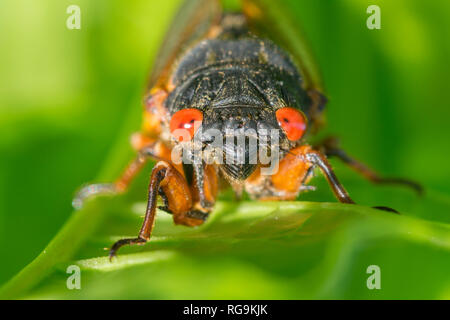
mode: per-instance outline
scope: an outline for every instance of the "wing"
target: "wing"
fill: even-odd
[[[270,39],[289,52],[300,69],[305,82],[305,90],[323,91],[321,75],[306,40],[294,19],[286,8],[283,7],[281,1],[265,0],[242,0],[242,9],[247,18],[251,30],[256,34],[264,36]]]
[[[169,28],[159,52],[156,57],[148,82],[147,90],[149,90],[156,86],[164,87],[167,83],[168,79],[170,75],[171,67],[174,63],[179,55],[187,48],[195,42],[207,36],[213,26],[219,24],[222,14],[222,8],[218,0],[184,0],[173,20],[172,24]]]

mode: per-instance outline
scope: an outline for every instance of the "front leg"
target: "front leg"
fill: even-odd
[[[138,150],[138,154],[134,160],[130,162],[121,175],[114,183],[106,183],[92,184],[82,187],[76,194],[72,202],[73,207],[79,210],[87,199],[101,195],[113,195],[126,191],[130,184],[145,165],[149,159],[151,159],[170,161],[170,149],[161,142],[149,139],[141,134],[135,134],[132,138],[133,147]]]
[[[301,189],[308,180],[310,176],[310,172],[317,166],[325,176],[337,199],[343,203],[354,203],[347,192],[338,179],[324,155],[307,145],[303,145],[289,150],[283,159],[279,162],[279,170],[271,178],[272,186],[276,189],[279,194],[284,194],[286,199],[293,199],[297,196]]]
[[[207,214],[199,212],[193,208],[194,202],[191,192],[191,188],[182,174],[171,164],[165,161],[159,161],[152,170],[148,192],[148,201],[144,220],[138,236],[139,237],[133,238],[122,239],[113,244],[109,254],[110,259],[115,256],[120,247],[125,245],[144,244],[150,239],[155,221],[157,198],[160,193],[164,194],[164,198],[167,204],[168,211],[173,214],[173,219],[176,224],[180,224],[188,226],[196,226],[201,225],[206,220]]]
[[[271,177],[273,187],[281,194],[285,193],[293,199],[299,192],[309,178],[309,173],[314,167],[318,167],[326,178],[336,198],[343,203],[354,204],[354,202],[338,179],[334,172],[325,155],[307,145],[304,145],[288,151],[286,155],[280,162],[279,171]],[[385,211],[399,213],[391,208],[383,206],[377,206],[373,208]]]
[[[328,162],[325,156],[318,151],[312,150],[304,155],[306,161],[318,167],[322,172],[326,178],[336,197],[340,202],[353,204],[355,203],[350,197],[348,193],[343,186],[339,181],[333,170],[331,166]]]

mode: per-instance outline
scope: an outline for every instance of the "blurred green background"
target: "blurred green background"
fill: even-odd
[[[76,0],[1,0],[0,5],[0,241],[0,284],[4,283],[31,261],[42,251],[72,213],[71,199],[78,186],[101,176],[117,175],[131,157],[131,150],[126,145],[129,133],[139,129],[142,93],[151,64],[173,14],[180,1],[134,0]],[[410,191],[372,185],[338,163],[334,163],[339,177],[358,203],[366,205],[387,205],[405,212],[407,216],[433,221],[445,230],[450,222],[450,168],[449,164],[450,114],[450,35],[450,2],[443,0],[331,0],[311,1],[285,0],[285,6],[303,28],[318,61],[330,101],[327,112],[328,125],[325,132],[337,134],[346,150],[383,174],[408,177],[421,182],[426,188],[426,197],[418,198]],[[423,288],[425,298],[450,298],[449,276],[440,268],[433,281],[445,283],[447,291],[433,292],[433,286]],[[368,30],[366,26],[366,7],[374,3],[381,7],[382,30]],[[67,8],[71,3],[81,6],[81,30],[66,29]],[[273,278],[270,285],[248,289],[249,295],[241,294],[236,297],[252,297],[252,292],[276,289],[277,297],[299,297],[290,293]],[[334,201],[325,183],[318,178],[319,192],[306,194],[303,199],[319,201]],[[446,249],[430,258],[428,251],[419,257],[442,267],[449,265],[448,242]],[[233,270],[245,279],[248,273],[239,273],[241,261],[228,260],[226,256],[218,264],[230,265],[229,274],[223,274],[224,279],[233,278]],[[354,262],[374,250],[370,245],[361,249]],[[136,199],[145,200],[146,189],[137,187]],[[135,221],[125,234],[137,231],[140,221]],[[328,297],[354,297],[343,289],[342,294]],[[165,296],[151,295],[147,297],[181,297],[175,293]],[[196,263],[182,260],[188,267],[196,268]],[[212,293],[203,297],[233,297]],[[335,256],[345,255],[336,244]],[[393,242],[401,253],[405,244]],[[179,279],[183,276],[174,268],[169,266]],[[212,270],[215,262],[205,262]],[[82,259],[91,255],[86,253],[78,256]],[[442,231],[443,237],[448,240],[448,233]],[[219,287],[227,292],[226,283]],[[421,252],[422,248],[416,248],[411,252]],[[87,297],[99,297],[92,292]],[[64,297],[50,294],[44,297]],[[95,242],[92,247],[103,245]]]

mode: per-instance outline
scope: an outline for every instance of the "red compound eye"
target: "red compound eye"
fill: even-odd
[[[306,125],[307,121],[303,113],[296,109],[288,107],[284,107],[276,111],[276,116],[279,124],[284,130],[286,135],[289,140],[294,141],[300,139],[303,135],[306,129]]]
[[[196,129],[194,126],[195,122],[201,122],[203,119],[203,115],[201,111],[197,109],[192,108],[188,109],[183,109],[175,113],[172,117],[170,123],[170,129],[171,133],[175,135],[176,138],[180,141],[187,141],[191,140],[194,135],[194,130]]]

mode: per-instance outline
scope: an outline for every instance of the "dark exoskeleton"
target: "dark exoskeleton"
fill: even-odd
[[[320,116],[326,101],[319,85],[308,79],[307,70],[298,67],[299,57],[291,55],[269,39],[257,37],[249,28],[262,16],[256,0],[244,1],[244,14],[222,14],[219,2],[207,0],[186,1],[179,12],[169,33],[175,39],[167,40],[161,51],[159,64],[155,66],[145,101],[144,124],[141,132],[133,136],[132,143],[138,154],[137,159],[130,164],[121,178],[113,184],[92,185],[82,189],[74,201],[78,206],[88,197],[96,194],[124,191],[132,179],[150,158],[159,160],[152,171],[146,215],[138,237],[120,240],[113,245],[110,254],[111,258],[121,246],[128,244],[142,244],[149,241],[155,218],[157,199],[160,195],[164,203],[161,209],[172,214],[176,224],[194,226],[202,224],[211,212],[217,195],[220,176],[229,183],[238,196],[245,190],[253,199],[270,200],[295,200],[300,192],[307,189],[314,168],[318,167],[327,179],[337,199],[344,203],[354,203],[337,178],[327,160],[327,156],[336,156],[374,182],[406,184],[420,191],[420,186],[403,179],[383,179],[339,149],[334,139],[328,138],[314,147],[307,144],[308,137],[320,126]],[[181,145],[184,150],[202,150],[200,159],[181,162],[174,161],[172,150]],[[261,151],[270,155],[272,162],[263,164],[258,157]],[[173,132],[183,128],[189,133],[183,138],[177,137]],[[278,133],[276,141],[270,139],[272,131]],[[275,163],[276,170],[265,170]],[[193,126],[196,121],[201,126]],[[377,208],[393,210],[385,207]]]

